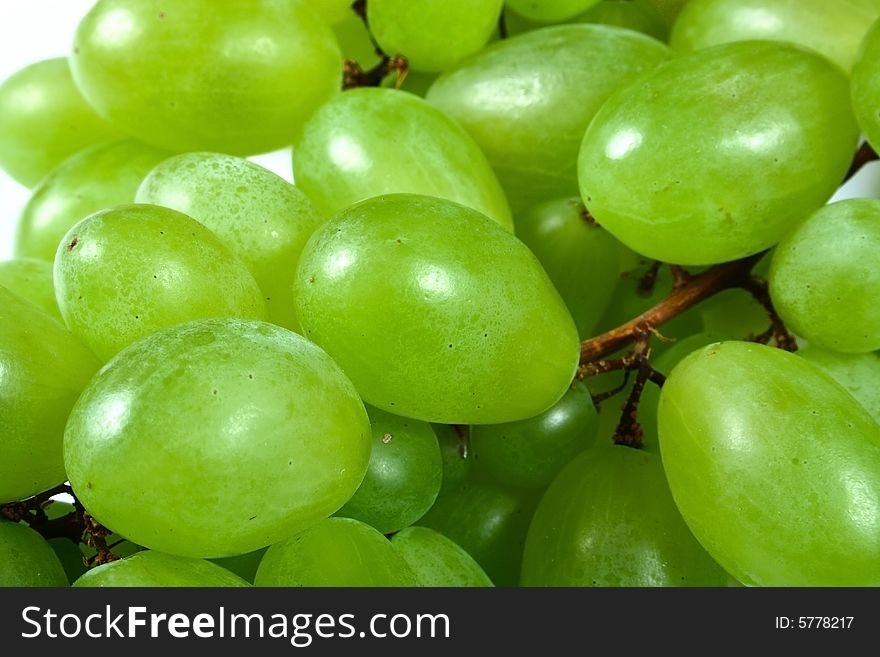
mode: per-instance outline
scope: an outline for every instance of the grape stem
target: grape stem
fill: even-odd
[[[749,339],[752,341],[767,345],[772,338],[776,347],[788,351],[793,352],[799,349],[796,340],[788,331],[783,321],[775,310],[771,300],[767,281],[757,277],[751,276],[741,287],[751,295],[765,310],[770,320],[770,327],[764,332]]]
[[[381,47],[376,40],[370,28],[367,15],[367,0],[355,0],[351,5],[351,10],[362,20],[376,55],[380,57],[380,62],[375,66],[367,70],[363,69],[359,63],[350,59],[344,60],[342,89],[346,90],[361,87],[375,87],[380,86],[385,77],[396,72],[395,88],[400,89],[408,73],[409,68],[406,58],[399,54],[390,57]]]

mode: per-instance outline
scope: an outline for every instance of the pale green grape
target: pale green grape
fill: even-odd
[[[723,342],[700,349],[681,361],[667,380],[661,394],[658,416],[663,463],[675,501],[697,539],[729,573],[746,585],[785,586],[878,586],[880,577],[880,427],[844,388],[818,367],[793,354],[755,343]]]
[[[56,58],[35,63],[17,72],[0,85],[0,167],[16,180],[30,188],[36,184],[64,159],[90,145],[122,138],[123,133],[100,118],[86,102],[74,84],[67,58]]]
[[[598,226],[585,220],[582,213],[583,207],[579,199],[561,199],[541,204],[517,219],[517,235],[536,255],[571,313],[582,340],[590,337],[614,293],[620,264],[619,241]]]
[[[261,292],[245,264],[235,257],[213,233],[193,219],[174,210],[141,204],[121,206],[91,215],[74,226],[59,245],[54,268],[57,301],[66,323],[77,336],[99,356],[105,360],[136,340],[169,326],[190,320],[214,317],[237,317],[249,319],[264,319],[266,312]]]
[[[585,451],[572,461],[553,482],[541,500],[530,526],[523,558],[521,585],[527,586],[724,586],[728,575],[701,547],[685,524],[670,494],[660,460],[656,455],[624,446],[606,445]]]
[[[470,446],[477,469],[500,483],[516,486],[534,488],[545,488],[572,458],[595,442],[598,418],[588,388],[578,380],[555,405],[540,415],[516,422],[491,425],[476,425],[471,427]]]
[[[441,495],[455,489],[469,478],[474,461],[469,442],[469,427],[462,425],[431,424],[437,438],[441,453],[442,465],[442,481],[440,491]]]
[[[63,568],[56,554],[40,534],[25,525],[0,520],[0,587],[66,587],[69,583]]]
[[[314,232],[301,257],[296,282],[297,311],[306,336],[321,345],[346,371],[365,401],[385,411],[427,421],[453,424],[506,422],[530,417],[547,409],[561,397],[572,381],[579,357],[579,341],[571,317],[537,260],[523,244],[484,215],[450,201],[418,195],[394,194],[367,200],[337,215]]]
[[[691,0],[676,19],[670,38],[672,49],[684,52],[736,41],[761,40],[787,42],[815,50],[848,72],[852,69],[861,40],[874,21],[880,16],[880,0],[743,0]]]
[[[496,172],[516,214],[544,201],[577,194],[577,153],[585,130],[598,110],[613,91],[666,60],[669,48],[655,40],[628,30],[606,26],[580,24],[547,28],[514,37],[493,45],[440,76],[428,92],[427,99],[461,124],[480,146]]]
[[[851,101],[859,126],[865,135],[869,143],[876,149],[880,149],[880,71],[880,24],[879,20],[870,30],[863,40],[858,57],[852,71],[851,92]]]
[[[491,168],[475,143],[459,125],[422,99],[408,93],[389,89],[361,88],[340,94],[324,105],[310,118],[295,148],[295,174],[298,185],[324,214],[332,215],[360,200],[388,193],[416,193],[445,198],[479,210],[510,230],[513,225],[506,199]]]
[[[164,554],[147,550],[140,552],[126,558],[99,566],[88,571],[73,583],[73,587],[244,587],[249,585],[245,580],[221,567],[205,560]]]
[[[347,18],[356,17],[352,9],[352,0],[303,0],[308,4],[316,11],[327,24],[333,26],[337,25]]]
[[[300,252],[313,231],[321,223],[321,218],[303,192],[268,170],[244,159],[220,154],[190,153],[171,158],[152,170],[139,188],[135,198],[136,202],[164,206],[186,214],[210,229],[232,253],[238,256],[247,265],[264,294],[269,320],[292,330],[300,329],[294,311],[292,292],[293,280]]]
[[[96,357],[57,321],[40,309],[0,285],[0,503],[22,500],[59,484],[66,480],[62,457],[62,437],[68,414],[80,393],[100,366]]]
[[[399,587],[416,585],[416,578],[403,558],[386,538],[375,529],[357,520],[345,518],[328,518],[292,538],[272,546],[267,551],[257,572],[255,585],[266,587]]]
[[[286,538],[336,511],[352,496],[366,471],[370,448],[368,419],[358,395],[341,370],[323,351],[296,334],[268,323],[239,320],[204,320],[175,326],[136,342],[110,362],[85,390],[70,416],[64,439],[64,457],[69,479],[80,501],[100,522],[145,547],[184,556],[219,557],[246,553]]]
[[[18,258],[0,263],[0,285],[37,306],[55,319],[62,320],[55,297],[52,268],[52,264],[43,260],[28,258]]]
[[[880,422],[880,357],[875,353],[853,354],[843,354],[830,351],[812,345],[808,345],[795,352],[800,356],[821,368],[851,393],[876,421]]]
[[[455,543],[438,532],[428,528],[415,526],[404,529],[393,536],[391,540],[392,545],[407,563],[414,574],[419,586],[428,587],[492,587],[493,583],[479,565],[468,553]]]
[[[451,67],[467,56],[479,51],[489,40],[496,30],[504,0],[422,0],[415,2],[408,0],[371,0],[367,5],[367,13],[370,29],[378,43],[387,54],[403,54],[412,70],[426,72],[440,72]]]
[[[802,223],[783,240],[774,252],[769,279],[771,297],[776,310],[789,328],[812,343],[835,351],[857,353],[880,349],[880,304],[876,303],[880,290],[880,262],[877,257],[880,246],[880,199],[850,199],[823,207]]]
[[[743,257],[766,249],[831,196],[849,167],[858,135],[849,107],[839,100],[848,93],[848,81],[839,68],[819,56],[782,43],[744,42],[722,45],[678,58],[615,94],[601,109],[585,134],[578,163],[582,199],[599,223],[632,249],[648,257],[684,265],[709,264]]]
[[[527,18],[537,21],[552,23],[562,21],[573,17],[599,2],[599,0],[506,0],[505,4],[513,11]]]
[[[441,454],[436,435],[427,423],[393,415],[372,407],[367,407],[372,433],[372,448],[368,469],[363,481],[353,497],[339,510],[338,515],[359,520],[386,534],[400,530],[414,523],[430,509],[439,492],[443,475]]]
[[[291,143],[306,117],[338,90],[341,78],[341,54],[333,33],[316,11],[304,3],[279,0],[186,0],[170,4],[162,0],[99,0],[77,27],[71,59],[72,73],[81,92],[102,116],[139,139],[174,151],[209,150],[241,155],[273,150]]]
[[[620,27],[640,32],[664,42],[668,35],[668,28],[663,18],[647,0],[601,0],[586,11],[562,22],[569,23],[595,23]],[[505,21],[508,33],[511,36],[546,27],[545,23],[530,20],[508,10],[505,14]]]
[[[131,139],[91,147],[71,156],[56,168],[38,185],[23,211],[17,227],[14,248],[17,256],[38,258],[53,262],[59,244],[69,229],[89,215],[107,208],[132,202],[139,184],[152,168],[172,154]]]
[[[357,62],[364,70],[368,70],[380,63],[381,59],[376,51],[368,30],[361,18],[350,12],[351,16],[344,19],[332,26],[334,34],[339,43],[344,58]]]

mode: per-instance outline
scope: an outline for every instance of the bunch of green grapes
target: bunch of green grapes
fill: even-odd
[[[14,228],[13,255],[0,268],[0,586],[726,586],[880,586],[880,200],[849,191],[833,199],[855,160],[880,145],[880,1],[634,0],[327,1],[297,0],[98,0],[71,32],[69,57],[34,63],[0,84],[0,168],[33,191]],[[268,171],[247,156],[292,148],[293,175]],[[58,537],[58,522],[82,529],[81,541]]]

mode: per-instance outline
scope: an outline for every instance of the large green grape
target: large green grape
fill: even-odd
[[[0,262],[0,285],[37,306],[46,313],[61,321],[61,317],[55,297],[53,278],[52,264],[43,260],[28,258],[20,258],[11,260]]]
[[[82,97],[74,84],[67,58],[56,58],[35,63],[17,72],[0,85],[0,167],[16,180],[29,187],[33,186],[66,158],[89,145],[121,138],[124,133],[102,120]]]
[[[863,40],[857,60],[852,71],[851,90],[851,101],[859,126],[874,149],[880,150],[880,20],[872,27]]]
[[[65,587],[69,584],[63,568],[56,554],[44,539],[35,531],[24,525],[0,520],[0,588],[7,587]]]
[[[468,553],[455,543],[438,532],[428,528],[414,526],[402,530],[392,537],[391,544],[405,560],[414,574],[419,586],[428,587],[492,587],[493,583],[481,568]]]
[[[307,116],[340,87],[342,57],[332,32],[316,11],[304,3],[287,0],[179,0],[171,4],[163,0],[99,0],[77,27],[71,59],[73,77],[85,97],[102,116],[139,139],[176,151],[207,150],[243,155],[269,151],[290,144]]]
[[[579,357],[579,340],[571,317],[537,260],[521,242],[480,213],[452,202],[424,196],[397,194],[367,200],[337,215],[314,233],[302,254],[296,280],[297,311],[306,336],[321,345],[346,371],[365,401],[385,411],[419,419],[450,424],[507,422],[532,416],[547,409],[562,396],[572,380]]]
[[[139,338],[184,321],[213,317],[235,317],[263,320],[266,312],[261,292],[245,264],[232,254],[213,233],[193,219],[174,210],[150,205],[140,204],[121,206],[91,215],[74,226],[59,245],[54,268],[57,301],[66,323],[77,336],[97,354],[105,360]]]
[[[69,412],[81,392],[100,365],[96,357],[56,320],[34,305],[0,286],[0,503],[22,500],[59,484],[66,480],[62,457],[62,436]]]
[[[138,187],[145,175],[158,163],[170,156],[169,152],[132,140],[125,140],[91,147],[70,157],[57,167],[38,185],[23,211],[17,227],[14,249],[17,256],[38,258],[53,262],[59,244],[69,229],[89,215],[107,208],[132,202]]]
[[[880,304],[875,302],[880,294],[880,262],[877,257],[880,246],[880,199],[850,199],[822,207],[787,236],[774,251],[769,278],[771,298],[777,311],[789,328],[812,343],[835,351],[858,353],[880,349]]]
[[[573,17],[599,2],[599,0],[506,0],[506,4],[510,9],[523,16],[532,20],[550,23],[562,21]]]
[[[793,354],[754,343],[724,342],[702,348],[681,361],[669,376],[661,394],[658,414],[661,454],[673,496],[691,530],[705,548],[737,580],[748,585],[787,586],[878,586],[880,577],[880,427],[846,390],[819,368]]]
[[[577,154],[584,132],[594,115],[613,91],[668,59],[668,48],[660,42],[629,30],[601,25],[578,24],[547,28],[527,33],[493,45],[440,76],[428,92],[427,99],[462,124],[483,150],[496,172],[516,214],[540,202],[577,194]]]
[[[245,587],[249,585],[245,580],[221,567],[205,560],[171,555],[147,550],[139,552],[129,557],[102,565],[88,571],[73,583],[73,587]]]
[[[826,201],[844,178],[854,152],[857,131],[848,106],[838,101],[848,93],[848,80],[836,66],[819,56],[782,43],[746,42],[723,45],[678,58],[617,93],[602,108],[584,136],[578,167],[582,199],[599,223],[635,251],[649,257],[679,264],[709,264],[744,257],[773,245],[799,221]]]
[[[387,535],[413,524],[430,509],[439,492],[443,475],[441,454],[436,435],[428,423],[393,415],[372,407],[367,408],[372,432],[372,448],[368,469],[363,481],[353,497],[339,510],[338,515],[359,520]]]
[[[851,70],[862,38],[875,20],[880,16],[880,0],[743,0],[691,0],[678,16],[670,37],[670,43],[674,50],[689,51],[735,41],[762,40],[784,41],[812,49],[828,58],[847,72]]]
[[[389,89],[361,88],[340,94],[321,107],[309,120],[295,148],[295,173],[298,186],[305,191],[323,213],[331,215],[363,199],[389,193],[417,193],[449,199],[480,211],[510,230],[513,225],[506,199],[491,168],[473,140],[459,125],[422,99],[410,93]]]
[[[853,354],[843,354],[808,345],[797,350],[798,355],[821,368],[851,393],[876,421],[880,422],[880,357],[875,353]]]
[[[416,578],[403,558],[386,538],[375,529],[357,520],[345,518],[328,518],[292,538],[272,546],[265,554],[257,572],[255,585],[266,587],[399,587],[416,585]]]
[[[417,3],[410,0],[371,0],[367,5],[367,15],[371,32],[384,51],[392,55],[401,54],[405,56],[410,67],[415,71],[436,72],[446,70],[467,56],[480,50],[489,40],[495,31],[504,0],[421,0]]]
[[[370,445],[368,417],[350,381],[326,354],[299,335],[267,323],[239,320],[204,320],[175,326],[136,342],[108,364],[83,393],[70,416],[64,439],[64,457],[70,482],[81,502],[100,522],[141,545],[168,553],[199,557],[218,557],[246,553],[286,538],[336,511],[352,496],[363,477],[369,458]]]
[[[151,171],[138,190],[135,199],[139,203],[155,204],[173,209],[192,217],[208,228],[236,255],[247,265],[264,294],[270,321],[294,330],[300,329],[294,311],[292,285],[300,252],[321,219],[304,193],[278,176],[260,166],[237,157],[206,153],[190,153],[170,158]]]
[[[624,446],[606,445],[583,452],[562,471],[545,493],[531,522],[524,552],[521,583],[525,586],[724,586],[728,575],[700,546],[684,522],[669,491],[660,460],[656,455]]]

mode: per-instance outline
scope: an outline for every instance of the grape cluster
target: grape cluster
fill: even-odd
[[[12,261],[0,263],[0,586],[878,586],[880,577],[880,199],[828,200],[880,143],[880,0],[227,0],[98,0],[76,28],[69,57],[35,63],[0,84],[0,168],[34,192],[18,220]],[[296,186],[246,158],[291,145]]]

